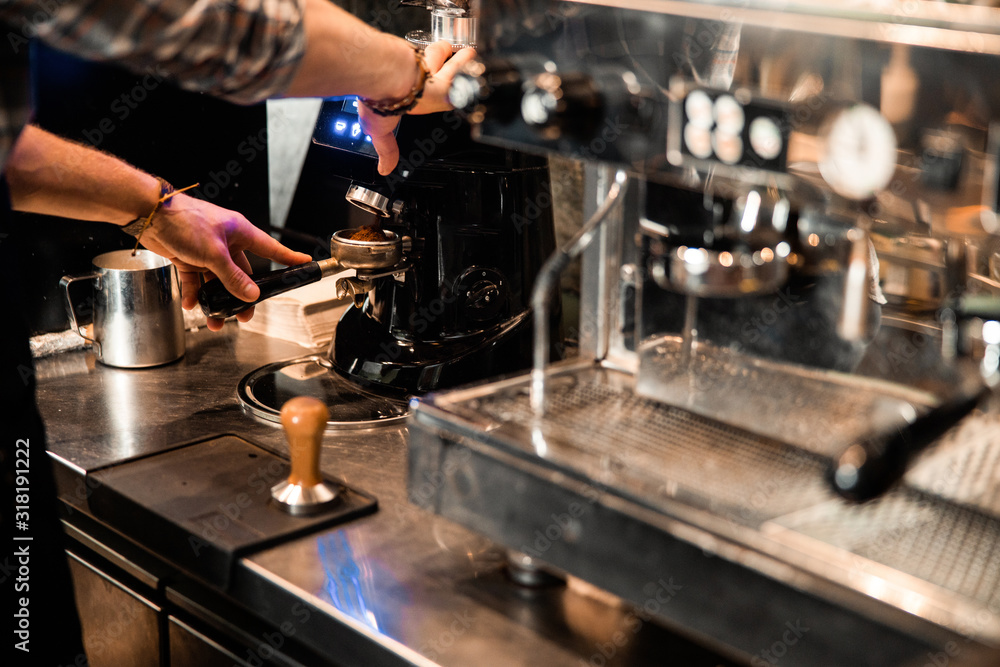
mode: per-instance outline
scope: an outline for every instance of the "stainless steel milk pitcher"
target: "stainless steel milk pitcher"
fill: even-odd
[[[60,282],[66,298],[68,315],[72,328],[93,344],[97,359],[106,365],[127,368],[141,368],[165,364],[181,358],[185,351],[184,328],[179,280],[176,267],[167,260],[147,250],[119,250],[98,255],[93,261],[94,270],[90,273],[63,277]],[[91,338],[80,326],[70,293],[71,282],[93,279],[93,330]]]

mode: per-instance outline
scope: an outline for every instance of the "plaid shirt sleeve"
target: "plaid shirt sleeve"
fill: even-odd
[[[209,93],[240,104],[254,103],[285,91],[304,53],[303,0],[0,0],[0,19],[28,38],[35,36],[55,47],[87,59],[115,62],[136,71],[154,70],[190,90]]]

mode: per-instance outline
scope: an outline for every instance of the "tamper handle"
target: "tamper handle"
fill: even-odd
[[[323,402],[315,398],[306,396],[298,396],[287,401],[283,406],[280,413],[281,422],[284,428],[290,451],[291,469],[288,479],[289,484],[311,487],[322,482],[319,467],[319,462],[322,438],[329,415],[329,410]]]

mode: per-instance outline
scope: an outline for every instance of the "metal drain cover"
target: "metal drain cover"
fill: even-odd
[[[254,416],[267,421],[280,423],[280,410],[286,401],[296,396],[311,396],[324,402],[330,410],[330,418],[327,423],[328,429],[359,429],[395,423],[408,417],[408,400],[383,396],[365,390],[334,372],[327,358],[315,355],[266,365],[248,374],[239,383],[238,398],[245,409]]]

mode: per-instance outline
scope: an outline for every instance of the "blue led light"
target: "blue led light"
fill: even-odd
[[[354,139],[362,135],[362,131],[360,123],[354,123],[351,127],[351,135]]]
[[[334,132],[339,135],[343,135],[347,128],[348,123],[343,120],[336,120],[334,123]]]

